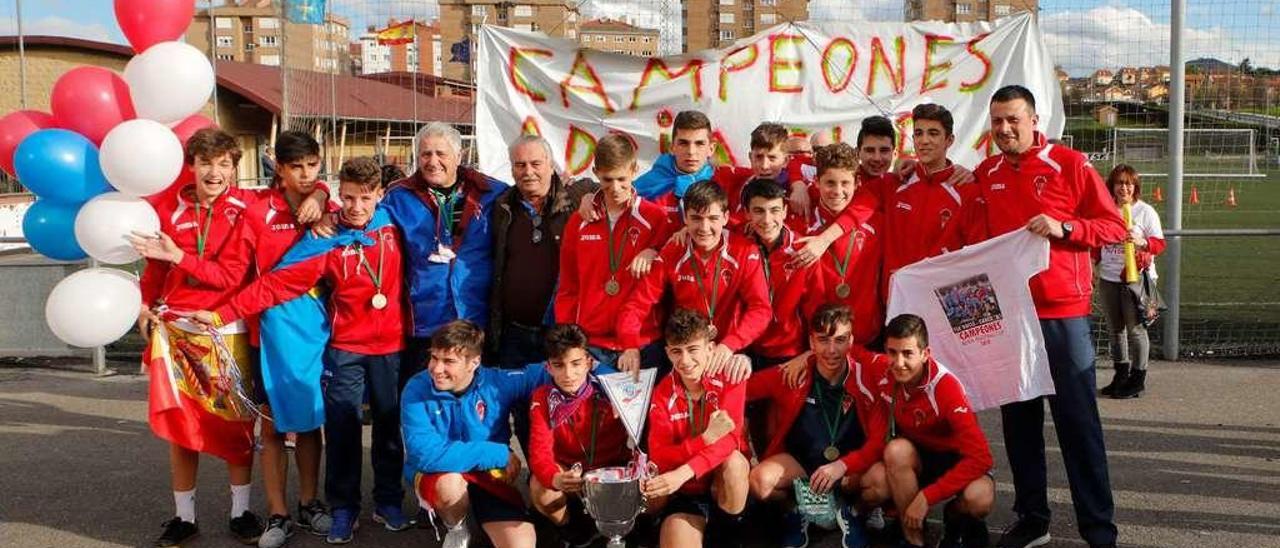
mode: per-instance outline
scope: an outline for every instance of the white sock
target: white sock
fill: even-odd
[[[249,510],[249,506],[251,489],[252,484],[236,485],[232,484],[230,487],[232,497],[231,512],[231,517],[235,518],[240,516],[245,512]]]
[[[187,522],[195,523],[195,489],[185,491],[174,491],[174,496],[176,512],[176,516]]]

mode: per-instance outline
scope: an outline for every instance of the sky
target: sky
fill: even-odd
[[[1169,0],[1042,0],[1039,22],[1046,41],[1057,62],[1074,76],[1084,76],[1098,68],[1167,64],[1169,52]],[[1188,27],[1185,40],[1187,58],[1215,57],[1235,64],[1248,57],[1254,66],[1280,67],[1280,33],[1273,38],[1270,29],[1280,27],[1280,0],[1188,1]],[[125,42],[114,20],[112,0],[0,0],[0,34],[16,34],[16,3],[22,1],[24,30],[28,34],[52,34],[121,43]],[[434,0],[331,0],[333,11],[351,18],[355,34],[368,25],[380,25],[391,16],[431,18],[438,10]],[[902,17],[902,0],[811,0],[811,20],[896,20]],[[633,2],[639,10],[655,6],[659,0],[581,0],[587,16],[605,8],[593,9],[593,2],[606,2],[614,6]]]

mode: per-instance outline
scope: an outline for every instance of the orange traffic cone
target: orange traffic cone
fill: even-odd
[[[1192,186],[1189,202],[1192,205],[1199,205],[1200,201],[1198,194],[1198,190],[1196,186]]]
[[[1161,187],[1157,186],[1154,190],[1153,197],[1154,202],[1159,203],[1163,203],[1164,199]]]
[[[1226,205],[1229,207],[1237,207],[1237,201],[1235,193],[1233,187],[1229,187],[1229,190],[1226,199]]]

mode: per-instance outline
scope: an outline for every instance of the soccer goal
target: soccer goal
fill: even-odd
[[[1184,129],[1184,175],[1188,177],[1266,177],[1258,168],[1256,131],[1252,129]],[[1168,171],[1169,151],[1169,133],[1167,128],[1114,128],[1112,138],[1112,158],[1115,164],[1130,164],[1145,176],[1166,176]]]

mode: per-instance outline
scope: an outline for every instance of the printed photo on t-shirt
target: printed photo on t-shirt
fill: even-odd
[[[942,307],[953,331],[958,335],[975,328],[998,322],[1004,318],[995,291],[987,275],[983,273],[956,283],[936,288],[934,292]]]

